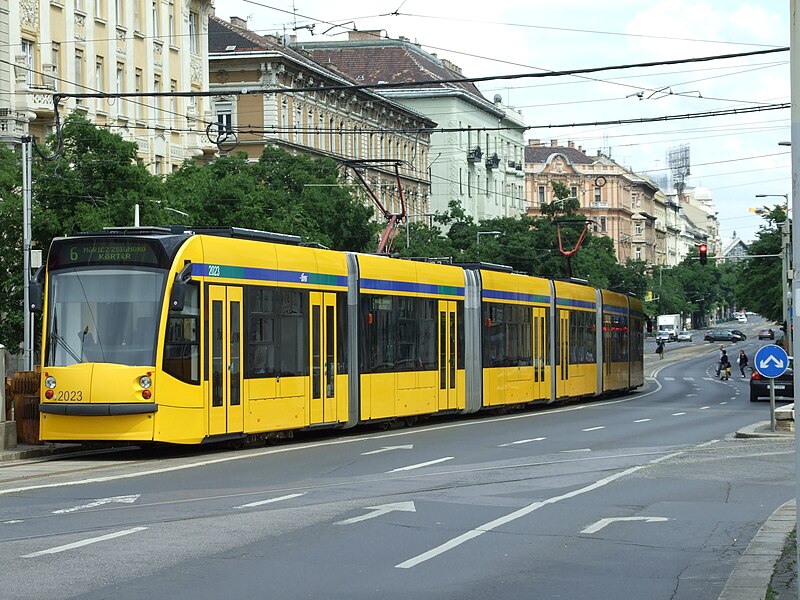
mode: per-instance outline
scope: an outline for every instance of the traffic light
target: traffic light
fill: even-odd
[[[707,263],[707,244],[700,244],[698,250],[699,250],[700,264],[702,265],[706,265]]]

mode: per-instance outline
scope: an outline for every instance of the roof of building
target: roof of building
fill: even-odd
[[[534,145],[530,144],[525,146],[524,155],[525,163],[538,164],[546,164],[553,155],[560,154],[564,156],[570,164],[593,164],[595,160],[589,157],[581,150],[574,147]]]
[[[295,46],[311,54],[319,63],[332,65],[358,82],[363,84],[429,82],[415,87],[442,88],[461,89],[485,101],[486,100],[473,82],[452,80],[464,79],[459,68],[448,61],[439,59],[435,54],[430,54],[417,45],[403,38],[398,40],[381,38],[378,32],[361,32],[357,39],[342,41],[300,42]]]
[[[722,249],[720,253],[721,256],[727,256],[734,252],[738,247],[746,253],[749,251],[748,245],[743,241],[737,237],[731,238],[721,238],[721,247]]]

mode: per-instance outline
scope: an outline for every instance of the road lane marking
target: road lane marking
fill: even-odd
[[[564,450],[560,451],[563,453],[570,453],[587,452],[591,452],[591,448],[582,448],[578,449]]]
[[[456,457],[446,457],[437,459],[425,462],[407,466],[394,469],[386,472],[391,473],[403,471],[407,471],[416,469],[444,462],[454,459]]]
[[[409,559],[394,567],[406,569],[411,568],[438,556],[484,534],[525,516],[543,507],[585,494],[605,486],[628,475],[635,473],[647,467],[680,455],[684,452],[675,452],[655,459],[647,463],[629,468],[573,491],[541,501],[534,502],[518,510],[480,526],[454,538],[430,550]]]
[[[282,496],[254,502],[253,502],[233,507],[237,509],[246,508],[250,508],[264,505],[291,499],[299,497],[305,494],[302,493],[295,493]]]
[[[693,377],[683,377],[683,380],[686,381],[693,381],[696,379]]]
[[[589,432],[603,429],[606,427],[604,426],[595,426],[597,427],[592,427],[583,429],[580,431],[585,432]]]
[[[148,529],[147,527],[135,527],[130,529],[117,532],[64,545],[24,555],[20,558],[33,558],[45,555],[58,553],[81,547],[100,542],[136,533]]]
[[[400,502],[368,507],[365,508],[372,511],[363,515],[343,520],[336,523],[342,525],[355,523],[378,517],[393,511],[416,512],[416,509],[413,501],[407,501],[405,502]]]
[[[68,508],[52,511],[52,514],[65,514],[85,509],[89,509],[112,503],[132,504],[140,497],[139,493],[134,495],[119,496],[103,498],[95,500],[89,503]]]
[[[726,405],[727,403],[727,401],[723,401],[718,404],[722,405]]]
[[[704,407],[700,407],[699,410],[706,410],[710,408],[710,406],[702,406]]]
[[[413,449],[413,444],[407,444],[409,445],[390,446],[386,446],[379,449],[374,450],[360,453],[363,456],[377,454],[389,451],[402,449],[406,449],[410,450]]]
[[[639,419],[634,421],[634,423],[641,423],[651,421],[651,419],[649,418],[645,418],[643,419]]]
[[[514,445],[522,444],[539,441],[542,441],[546,439],[545,437],[537,437],[539,438],[526,439],[512,442],[498,445],[498,447],[506,447]]]
[[[695,397],[699,394],[686,394],[687,399],[689,397]]]
[[[719,442],[721,440],[715,439],[714,439],[707,442],[702,443],[696,446],[698,448],[706,447],[714,444]]]
[[[676,412],[678,413],[673,413],[672,416],[679,416],[686,415],[686,413],[684,412]]]
[[[647,523],[658,522],[665,522],[671,520],[671,519],[663,517],[618,517],[616,518],[605,518],[601,519],[592,525],[584,529],[580,533],[590,534],[595,533],[601,530],[605,527],[616,522],[620,522],[643,521]]]
[[[662,380],[667,381],[675,381],[675,377],[666,377],[666,376],[662,378],[664,379]]]

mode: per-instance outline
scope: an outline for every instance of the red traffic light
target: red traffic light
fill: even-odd
[[[700,260],[700,264],[703,265],[707,264],[707,244],[700,244],[698,247]]]

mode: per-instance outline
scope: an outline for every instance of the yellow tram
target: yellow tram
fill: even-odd
[[[499,266],[438,264],[301,246],[297,237],[235,228],[202,230],[175,228],[123,228],[53,240],[41,281],[41,308],[44,312],[40,422],[42,441],[122,441],[191,444],[232,439],[253,439],[313,428],[348,428],[359,424],[442,414],[467,414],[490,408],[552,402],[628,391],[643,385],[643,310],[638,299],[577,283],[525,276]]]

